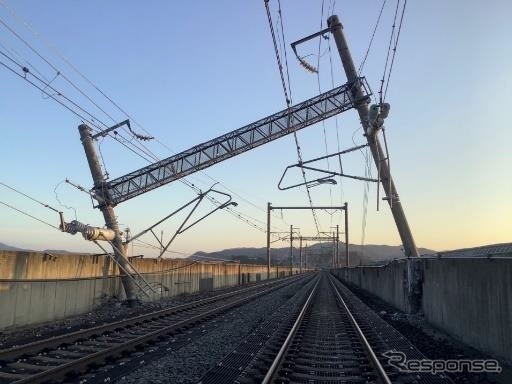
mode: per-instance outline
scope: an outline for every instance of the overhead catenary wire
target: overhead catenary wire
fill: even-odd
[[[265,10],[266,8],[267,18],[272,38],[277,63],[288,111],[288,124],[290,124],[291,115],[291,90],[290,83],[288,89],[287,88],[284,76],[283,69],[279,53],[279,49],[276,40],[269,4],[269,0],[264,0]],[[311,194],[306,177],[305,170],[301,168],[302,175],[305,183],[308,200],[310,205],[313,218],[317,232],[320,232],[320,228],[315,210],[313,208],[313,204]],[[293,132],[299,164],[303,162],[302,157],[301,149],[296,132]],[[282,12],[279,0],[278,5],[281,22],[283,45],[286,45],[282,20],[283,20]],[[288,90],[290,91],[290,95],[289,97]]]
[[[377,20],[374,27],[365,55],[358,69],[358,76],[361,76],[362,71],[364,68],[365,64],[370,52],[374,38],[380,22],[387,0],[384,0],[380,9]]]
[[[394,47],[393,48],[393,53],[391,62],[390,66],[386,83],[385,91],[384,92],[383,101],[385,101],[390,81],[390,79],[394,63],[398,45],[399,40],[401,32],[404,16],[407,3],[407,0],[404,0],[399,26],[396,38]]]
[[[18,22],[22,24],[37,38],[42,41],[45,46],[53,52],[74,71],[121,112],[128,117],[131,121],[145,132],[150,135],[149,131],[136,121],[132,116],[95,84],[75,66],[52,44],[46,39],[27,22],[16,13],[13,8],[7,5],[5,1],[1,0],[0,3]],[[10,28],[15,35],[39,57],[49,65],[59,76],[62,72],[57,67],[44,57],[31,45],[18,34]],[[255,204],[232,189],[228,187],[223,183],[213,178],[204,171],[199,171],[204,175],[210,179],[221,184],[226,189],[242,200],[254,207],[264,212],[263,208]],[[72,81],[67,77],[62,77],[68,82],[94,105],[108,117],[115,122],[114,118],[103,109],[96,103]],[[175,152],[161,141],[157,139],[154,140],[172,153]],[[130,127],[130,133],[140,139],[148,138],[133,132]],[[123,138],[124,143],[114,137],[113,138],[125,146],[130,145],[129,141]],[[138,149],[148,154],[148,150],[143,146],[144,149]],[[128,148],[133,152],[135,150]],[[109,134],[110,138],[113,136]],[[103,162],[105,169],[105,162]]]
[[[20,68],[25,75],[23,75],[0,60],[0,64],[21,78],[25,80],[30,84],[77,116],[83,121],[85,121],[97,130],[102,131],[97,122],[108,128],[108,126],[62,93],[40,78],[30,72],[28,69],[5,53],[0,50],[0,55],[5,57],[11,62]],[[114,134],[110,133],[107,134],[133,153],[151,163],[151,160],[147,157],[154,157],[158,162],[158,157],[155,157],[146,147],[138,145],[125,138],[120,133]],[[234,213],[237,212],[230,207],[225,209],[244,222],[261,231],[265,232],[265,229],[250,222],[247,218],[243,218],[241,215]],[[61,96],[89,116],[89,118],[81,114],[71,107],[55,97],[55,95]],[[45,86],[43,87],[30,80],[26,75],[29,73]],[[208,199],[218,206],[222,203],[209,196]],[[50,94],[46,89],[52,89],[56,94]],[[183,180],[181,181],[190,186],[194,185]],[[197,193],[201,190],[197,187],[193,187]],[[135,147],[131,149],[130,145]]]
[[[5,8],[21,23],[37,37],[51,50],[72,69],[84,80],[90,85],[121,112],[125,115],[136,125],[149,135],[151,133],[139,123],[132,116],[95,84],[63,55],[54,45],[50,43],[28,23],[19,17],[16,12],[3,1],[0,1],[0,4]],[[225,188],[249,204],[258,209],[264,210],[263,209],[242,196],[225,185],[221,183]],[[107,113],[88,96],[83,92],[77,88],[78,91],[115,122],[115,120],[111,115]],[[55,70],[59,72],[56,67],[43,57],[30,45],[24,40],[23,40],[32,50]],[[157,138],[154,140],[171,152],[175,152],[171,148]],[[213,178],[205,172],[201,171],[202,175],[203,174],[215,182],[220,182]],[[71,83],[72,83],[66,76],[65,78]]]
[[[44,207],[49,209],[55,212],[59,213],[61,212],[57,209],[33,197],[9,185],[3,182],[0,182],[0,186],[1,185],[35,202],[43,206]]]
[[[382,77],[380,81],[380,85],[379,96],[381,105],[385,100],[385,94],[389,85],[389,81],[391,74],[392,67],[394,62],[399,37],[399,33],[397,33],[397,37],[395,39],[396,24],[398,16],[401,0],[397,0],[394,16],[393,22],[390,35],[384,69]],[[404,0],[402,11],[402,14],[400,20],[399,31],[401,31],[401,28],[405,11],[407,0]],[[391,57],[391,65],[389,61]],[[389,67],[389,72],[388,69],[388,64],[390,64]],[[387,75],[387,81],[385,80]],[[393,54],[391,53],[393,50]]]
[[[0,205],[1,204],[7,207],[24,215],[37,221],[42,223],[55,229],[60,230],[60,228],[51,224],[44,220],[38,218],[31,214],[30,214],[3,201],[0,201]]]
[[[319,95],[322,91],[320,77],[320,66],[322,38],[324,36],[320,36],[318,44],[317,67],[316,76]],[[325,120],[322,120],[323,135],[324,139],[325,152],[326,156],[329,154],[327,138]],[[324,8],[325,4],[325,0],[322,0],[321,7],[320,30],[323,30]],[[330,202],[331,206],[333,205],[332,186],[333,185],[329,184],[329,190]],[[326,158],[327,170],[330,171],[330,163],[329,158]],[[330,224],[332,227],[332,221],[333,219],[331,214],[330,220]]]

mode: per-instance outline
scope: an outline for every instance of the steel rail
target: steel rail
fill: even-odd
[[[261,290],[248,296],[240,298],[222,305],[179,321],[175,323],[147,333],[122,343],[106,347],[99,351],[90,353],[64,364],[48,368],[40,372],[28,376],[24,373],[24,377],[19,380],[11,382],[14,384],[38,384],[53,380],[58,380],[73,372],[83,372],[90,364],[101,362],[109,358],[115,357],[126,351],[134,350],[136,347],[174,332],[180,329],[221,313],[279,289],[289,284],[289,278],[287,281],[276,284],[267,289]],[[299,281],[299,277],[291,281]]]
[[[343,306],[356,332],[364,347],[371,362],[375,369],[378,374],[379,378],[383,383],[388,384],[392,384],[392,383],[384,369],[380,363],[376,355],[358,324],[345,302],[341,295],[339,291],[333,282],[332,278],[329,274],[328,278],[332,288],[336,294],[340,302]]]
[[[279,367],[282,363],[289,348],[295,336],[310,305],[317,288],[319,282],[322,277],[319,277],[316,283],[286,338],[265,376],[262,382],[264,384],[269,384],[274,380]],[[330,285],[344,309],[363,347],[370,362],[377,374],[378,379],[384,384],[392,384],[392,383],[379,361],[369,343],[351,312],[342,297],[339,291],[333,282],[331,276],[328,276]]]
[[[49,338],[5,349],[0,351],[0,360],[12,360],[29,353],[35,353],[48,348],[56,347],[62,344],[70,343],[81,339],[85,339],[91,336],[101,334],[106,332],[158,318],[175,314],[185,311],[189,309],[195,308],[227,298],[255,290],[281,282],[287,282],[299,279],[296,275],[281,280],[277,280],[217,295],[164,309],[118,321],[104,324],[94,327],[80,330]]]
[[[266,384],[270,383],[278,368],[281,363],[283,358],[299,327],[316,291],[316,289],[321,278],[321,276],[319,276],[316,283],[306,301],[294,324],[291,329],[289,333],[272,364],[264,378],[261,384]]]

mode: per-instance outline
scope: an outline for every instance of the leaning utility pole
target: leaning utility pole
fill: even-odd
[[[134,281],[125,271],[129,271],[130,266],[126,258],[126,250],[123,244],[118,224],[113,207],[109,202],[108,196],[100,195],[98,201],[98,206],[102,212],[104,217],[106,226],[114,232],[115,236],[111,243],[113,247],[114,255],[116,262],[121,266],[120,271],[121,279],[129,305],[133,305],[137,300],[136,295]],[[97,155],[90,128],[85,124],[81,124],[78,128],[92,176],[94,184],[94,188],[99,194],[105,181],[105,179]]]
[[[370,124],[369,113],[369,109],[367,101],[361,101],[364,95],[360,80],[352,59],[343,31],[343,27],[339,20],[338,16],[334,15],[328,18],[327,23],[334,37],[337,47],[347,78],[349,84],[352,84],[351,89],[353,100],[359,100],[355,106],[358,112],[362,126],[377,168],[380,172],[381,181],[399,233],[403,244],[405,253],[407,257],[417,257],[419,256],[413,236],[406,219],[405,214],[401,205],[398,194],[390,173],[389,167],[385,160],[386,156],[382,148],[377,135],[378,129],[376,129]]]

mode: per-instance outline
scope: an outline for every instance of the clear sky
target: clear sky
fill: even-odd
[[[512,3],[508,0],[476,1],[408,1],[387,99],[392,105],[386,124],[392,172],[418,246],[440,250],[511,241],[512,196],[510,106],[512,98],[512,51],[510,47]],[[263,1],[153,1],[149,2],[103,1],[71,2],[67,1],[0,0],[0,19],[15,29],[49,61],[119,122],[127,118],[1,5],[6,4],[104,92],[171,150],[178,152],[283,109],[285,103]],[[56,201],[55,186],[60,203],[74,208],[80,221],[94,225],[104,225],[100,211],[92,208],[89,196],[61,182],[66,177],[88,188],[93,184],[77,131],[81,120],[0,66],[1,181],[64,211],[68,221],[76,215]],[[357,67],[364,56],[382,1],[281,0],[293,100],[295,104],[318,94],[327,90],[346,81],[337,52],[327,50],[329,41],[322,40],[319,77],[302,69],[288,47],[291,42],[320,30],[332,8],[340,17]],[[237,210],[256,219],[257,226],[265,227],[267,201],[277,205],[307,205],[305,189],[278,191],[277,184],[285,167],[298,161],[292,135],[218,164],[187,179],[204,190],[219,180],[218,190],[236,192]],[[224,212],[219,212],[180,236],[170,248],[185,252],[265,245],[265,234]],[[35,249],[98,250],[80,237],[61,233],[0,205],[0,242]],[[196,196],[192,190],[181,183],[175,182],[115,207],[120,223],[136,233]],[[364,142],[354,109],[297,133],[305,161],[332,152],[342,149]],[[310,189],[316,205],[349,203],[351,243],[362,243],[364,183],[346,180],[341,184]],[[379,90],[396,2],[388,0],[363,72],[375,93]],[[383,202],[376,212],[376,185],[369,188],[365,243],[399,245],[400,241],[388,208]],[[112,179],[148,164],[108,137],[100,145],[107,171]],[[51,80],[57,73],[0,24],[0,49],[25,65],[30,64]],[[302,213],[276,212],[272,219],[275,231],[287,231],[290,224],[300,227],[302,235],[315,235],[311,213]],[[57,226],[56,214],[0,186],[0,199]],[[111,121],[59,76],[51,84],[109,125]],[[345,172],[364,176],[364,157],[358,152],[344,158]],[[342,215],[319,212],[320,225],[324,231],[341,222]],[[317,65],[318,39],[298,49],[312,64]],[[168,149],[153,141],[147,146],[162,158],[171,154]],[[164,235],[170,236],[180,223],[176,220],[163,224]],[[273,19],[278,22],[277,0],[270,0]],[[144,240],[155,243],[149,235]]]

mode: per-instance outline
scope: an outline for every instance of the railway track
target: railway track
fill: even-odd
[[[200,384],[248,383],[417,383],[452,383],[448,378],[424,373],[414,374],[401,372],[389,365],[383,353],[393,348],[407,351],[407,356],[423,356],[407,340],[391,327],[378,322],[379,317],[348,291],[343,289],[342,284],[326,273],[322,273],[320,278],[309,289],[300,304],[286,316],[277,314],[252,334],[201,379]]]
[[[302,279],[312,277],[303,275],[270,282],[200,300],[123,320],[46,339],[0,351],[0,384],[10,384],[59,382],[71,380],[75,381],[82,374],[94,368],[115,361],[118,365],[130,359],[129,355],[147,346],[174,333],[178,333],[230,310]]]

